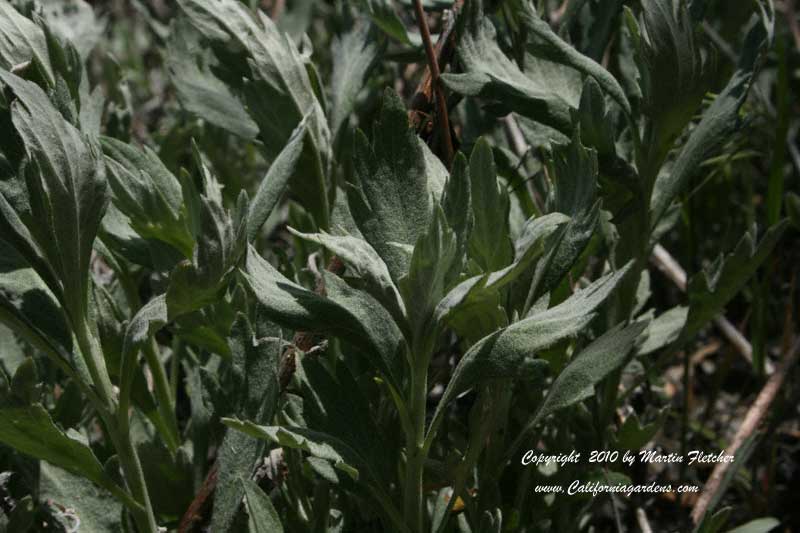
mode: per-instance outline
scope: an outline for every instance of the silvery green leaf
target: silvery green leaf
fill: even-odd
[[[372,33],[370,25],[365,23],[357,23],[354,28],[344,35],[334,37],[331,46],[331,53],[333,61],[330,94],[331,99],[330,114],[330,125],[333,136],[337,138],[348,130],[344,127],[355,106],[357,97],[362,88],[367,74],[379,55],[379,47]]]
[[[477,263],[486,272],[499,270],[511,262],[513,251],[509,236],[508,224],[509,202],[508,194],[498,182],[494,160],[490,145],[482,137],[475,145],[471,154],[469,174],[471,185],[472,206],[474,222],[469,241],[469,257]]]
[[[531,218],[525,225],[519,238],[516,243],[515,260],[508,266],[500,270],[471,277],[463,281],[451,289],[438,304],[435,313],[436,321],[447,321],[460,334],[468,339],[474,339],[476,333],[485,330],[478,325],[486,315],[488,307],[496,308],[499,304],[500,289],[513,282],[531,266],[545,251],[544,242],[561,226],[570,221],[569,217],[560,213],[552,213],[541,217]]]
[[[654,186],[650,207],[653,214],[652,221],[658,222],[671,203],[687,184],[689,179],[708,155],[725,143],[740,124],[739,110],[747,95],[763,48],[769,43],[768,36],[771,32],[771,21],[762,22],[757,21],[747,35],[737,68],[726,86],[704,113],[699,123],[692,131],[686,143],[681,149],[674,164],[669,171],[659,175]]]
[[[232,327],[230,339],[233,368],[240,379],[236,394],[239,400],[239,405],[236,411],[237,416],[248,419],[258,424],[269,424],[276,413],[280,386],[278,380],[280,356],[283,350],[283,346],[278,336],[280,332],[276,326],[263,324],[255,331],[245,316],[240,314]],[[258,460],[264,453],[264,442],[237,431],[227,431],[218,452],[219,469],[213,507],[211,528],[215,531],[229,531],[234,522],[245,490],[239,481],[243,478],[249,479]]]
[[[685,325],[689,309],[686,307],[678,306],[661,314],[650,322],[647,328],[642,334],[647,338],[637,347],[637,355],[644,355],[652,353],[664,347],[672,344],[679,336]]]
[[[547,416],[585,399],[593,393],[593,387],[613,371],[622,366],[635,344],[638,337],[647,326],[647,322],[635,322],[627,327],[619,326],[612,328],[573,357],[569,364],[561,371],[554,381],[541,405],[524,432],[533,427],[541,420]]]
[[[241,485],[247,505],[248,515],[248,529],[250,533],[283,533],[283,528],[280,518],[277,513],[270,499],[255,482],[247,478],[240,477],[239,482]]]
[[[411,44],[411,40],[403,22],[394,9],[391,0],[360,0],[373,22],[378,27],[389,36],[398,41],[404,44]]]
[[[288,189],[289,181],[294,174],[303,149],[306,132],[306,122],[304,118],[292,134],[288,142],[272,163],[266,175],[259,184],[250,206],[250,212],[247,223],[248,240],[253,241]]]
[[[206,39],[229,48],[232,44],[239,47],[243,54],[240,59],[247,67],[246,71],[233,74],[233,79],[244,80],[237,88],[243,96],[249,113],[258,126],[262,149],[268,161],[273,161],[284,148],[298,124],[308,115],[308,136],[291,186],[294,192],[305,199],[307,209],[314,215],[318,226],[328,227],[328,200],[325,180],[330,162],[331,135],[321,104],[318,99],[304,61],[291,38],[281,33],[272,20],[259,10],[254,16],[243,3],[233,0],[209,2],[197,0],[182,0],[178,3],[191,22]],[[226,56],[216,57],[221,64],[226,61]]]
[[[744,235],[731,253],[715,262],[710,271],[701,272],[691,278],[688,285],[689,303],[689,310],[685,325],[680,337],[681,342],[690,339],[710,320],[720,312],[730,299],[734,297],[767,258],[779,241],[787,225],[785,219],[768,229],[760,241],[756,245],[755,228]]]
[[[452,280],[448,279],[457,258],[457,241],[454,233],[447,223],[441,206],[437,206],[434,211],[430,226],[427,231],[419,236],[413,251],[407,275],[400,280],[400,290],[407,309],[413,310],[409,315],[412,338],[418,341],[433,342],[436,337],[434,333],[436,326],[434,312],[437,304]],[[433,345],[424,347],[420,346],[413,348],[427,354],[427,349],[433,349]]]
[[[583,86],[577,119],[580,125],[581,137],[586,146],[593,147],[599,153],[605,155],[615,153],[615,135],[613,118],[606,109],[605,101],[600,88],[594,78],[588,77]]]
[[[553,144],[552,155],[547,162],[554,185],[554,210],[573,217],[590,209],[595,202],[598,188],[597,181],[598,169],[597,152],[593,149],[585,147],[581,141],[580,130],[576,129],[568,143],[564,144],[557,143]]]
[[[45,69],[45,73],[50,84],[54,83],[53,73],[51,68],[48,49],[44,33],[41,27],[21,14],[8,1],[4,0],[0,2],[0,67],[7,70],[17,67],[24,63],[34,60]]]
[[[247,140],[255,139],[258,133],[258,126],[248,113],[240,97],[227,85],[212,72],[207,58],[201,62],[193,54],[199,44],[190,30],[187,21],[179,19],[173,22],[167,49],[166,65],[171,81],[175,87],[179,101],[186,110],[208,122]]]
[[[400,445],[381,431],[382,427],[373,415],[368,395],[346,364],[337,364],[333,367],[324,364],[322,360],[304,357],[297,370],[301,393],[304,399],[303,413],[305,421],[309,428],[322,432],[340,440],[359,454],[369,466],[374,476],[382,481],[384,486],[388,485],[393,474],[394,464],[393,453],[399,451]]]
[[[90,448],[85,444],[66,434],[55,426],[49,415],[39,403],[28,406],[18,407],[6,406],[0,408],[0,442],[34,458],[49,462],[73,474],[84,477],[108,490],[119,489],[108,476]]]
[[[72,360],[72,336],[62,309],[57,300],[33,269],[29,268],[15,250],[0,240],[0,270],[3,274],[0,278],[0,321],[19,333],[34,346],[66,363]]]
[[[0,206],[4,222],[13,226],[14,246],[29,262],[60,300],[67,313],[74,319],[85,315],[89,283],[89,263],[93,243],[108,201],[108,195],[103,161],[98,147],[60,115],[41,88],[8,72],[0,71],[0,78],[11,90],[16,98],[11,105],[12,121],[24,144],[28,160],[23,171],[26,182],[30,206],[27,230],[21,228],[19,222],[6,208],[8,204]]]
[[[114,197],[115,204],[124,214],[130,218],[133,229],[143,237],[161,240],[173,246],[186,257],[190,257],[194,246],[194,238],[190,230],[183,202],[183,194],[179,180],[170,172],[153,151],[146,146],[140,149],[110,137],[102,137],[101,142],[106,159],[109,181]]]
[[[396,286],[392,280],[386,265],[371,245],[362,239],[347,235],[333,235],[325,233],[307,234],[288,228],[291,233],[300,238],[321,245],[342,260],[353,272],[357,276],[363,279],[365,283],[365,289],[389,311],[399,322],[405,318],[405,306]]]
[[[355,135],[353,181],[348,185],[347,194],[351,213],[362,234],[383,259],[395,282],[407,272],[409,259],[390,242],[413,246],[422,232],[428,227],[431,202],[423,150],[415,133],[409,127],[405,108],[399,97],[388,88],[384,94],[380,118],[374,125],[372,142],[359,130]]]
[[[358,480],[366,464],[362,457],[354,450],[339,440],[327,434],[300,427],[268,426],[258,425],[248,421],[242,421],[230,418],[225,418],[221,421],[230,428],[243,432],[253,437],[266,440],[285,447],[302,450],[314,456],[333,462],[334,466],[348,475],[355,480]]]
[[[728,531],[725,533],[767,533],[780,526],[781,522],[777,519],[772,517],[766,517],[753,520]]]
[[[225,289],[227,280],[242,259],[246,250],[249,213],[249,202],[245,191],[241,191],[234,208],[230,210],[223,208],[221,193],[221,186],[214,175],[208,167],[198,149],[194,146],[195,161],[204,183],[202,195],[190,190],[184,192],[188,202],[199,201],[199,224],[198,235],[204,236],[196,242],[191,262],[185,261],[180,262],[171,273],[169,286],[166,295],[170,318],[192,312],[216,302],[220,293]]]
[[[448,224],[455,234],[458,245],[458,253],[461,257],[466,255],[467,247],[474,223],[475,217],[472,206],[472,197],[469,165],[465,156],[459,152],[453,162],[451,174],[447,182],[442,195],[441,204]]]
[[[501,50],[497,42],[496,31],[490,20],[484,14],[480,0],[465,5],[466,29],[460,40],[457,52],[464,69],[464,74],[446,73],[442,75],[443,82],[453,91],[470,96],[479,96],[492,102],[497,109],[496,114],[501,115],[513,111],[542,123],[568,135],[572,129],[570,110],[577,107],[580,94],[581,81],[579,71],[529,55],[525,55],[525,68],[524,72]]]
[[[121,530],[122,507],[119,502],[112,498],[106,491],[80,476],[70,473],[63,469],[43,461],[39,466],[39,496],[53,505],[69,509],[72,516],[79,520],[81,533],[104,533]]]
[[[534,54],[571,67],[594,79],[614,100],[626,114],[631,115],[631,108],[624,91],[612,74],[591,58],[580,53],[571,45],[563,40],[553,31],[548,23],[543,20],[530,8],[523,8],[520,13],[523,24],[539,41],[528,45],[528,49]]]
[[[642,3],[642,16],[645,32],[641,31],[630,11],[626,7],[626,21],[633,39],[643,96],[643,108],[653,125],[651,138],[644,139],[652,157],[661,161],[676,137],[692,118],[710,84],[713,69],[704,58],[696,41],[694,29],[685,3],[679,3],[676,10],[672,0],[647,0]]]
[[[550,309],[539,310],[524,319],[481,339],[464,354],[452,375],[434,415],[434,420],[441,417],[448,402],[461,392],[481,382],[490,379],[516,377],[520,379],[528,379],[536,376],[547,363],[543,360],[534,358],[537,352],[550,346],[563,339],[574,336],[586,328],[596,315],[595,311],[606,299],[629,271],[632,262],[616,272],[609,273],[573,295],[562,303]]]
[[[398,327],[385,309],[373,298],[366,293],[352,288],[334,274],[327,272],[323,274],[327,297],[319,295],[300,286],[287,279],[250,247],[247,257],[245,270],[241,271],[243,281],[253,294],[267,317],[281,325],[299,330],[326,333],[337,336],[351,344],[370,358],[386,377],[396,383],[395,374],[402,337]]]

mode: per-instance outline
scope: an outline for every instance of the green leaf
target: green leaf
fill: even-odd
[[[243,94],[248,111],[258,126],[262,149],[268,161],[276,160],[298,125],[307,116],[308,141],[305,146],[291,183],[293,192],[304,199],[306,208],[312,213],[320,227],[328,227],[328,201],[325,179],[328,165],[330,161],[331,135],[322,107],[316,95],[304,61],[292,40],[280,32],[273,21],[259,10],[255,18],[242,3],[236,0],[223,0],[212,2],[197,0],[180,0],[179,4],[192,23],[206,39],[221,46],[214,49],[219,64],[234,69],[237,65],[246,67],[229,73],[229,80],[242,80],[237,88]],[[237,54],[238,61],[232,63],[230,49],[237,47],[243,53]]]
[[[555,289],[573,267],[575,263],[587,247],[593,235],[600,216],[600,204],[598,200],[591,208],[574,216],[558,233],[550,237],[551,241],[544,246],[548,253],[537,265],[529,291],[528,302],[532,304],[545,294]]]
[[[476,143],[471,154],[469,175],[471,184],[472,207],[474,222],[469,241],[469,257],[473,260],[486,272],[496,271],[508,265],[512,258],[512,248],[508,231],[509,196],[498,182],[494,160],[490,145],[483,137]]]
[[[391,0],[361,0],[365,10],[368,13],[374,24],[390,37],[404,44],[411,44],[410,38],[403,22],[394,10]]]
[[[44,462],[39,465],[39,495],[41,500],[50,502],[51,505],[59,506],[71,510],[70,514],[77,518],[80,522],[80,531],[88,533],[104,533],[122,531],[121,521],[122,513],[121,505],[106,492],[79,476],[74,475],[62,469]]]
[[[166,66],[170,79],[176,90],[179,102],[189,112],[206,121],[246,140],[254,140],[258,133],[258,126],[248,113],[240,97],[227,85],[212,72],[209,61],[201,62],[194,57],[194,52],[199,45],[187,22],[179,19],[173,22],[172,31],[167,45]]]
[[[647,326],[647,322],[636,322],[624,328],[620,325],[608,331],[576,355],[554,381],[547,395],[525,430],[534,427],[539,421],[553,413],[585,399],[593,394],[593,387],[613,371],[620,367],[627,359],[639,335]]]
[[[520,236],[515,244],[515,261],[503,269],[474,276],[463,281],[451,289],[437,305],[435,316],[437,321],[446,321],[463,336],[474,339],[477,331],[478,335],[485,330],[479,324],[486,316],[487,306],[498,308],[500,301],[500,289],[511,283],[524,273],[544,252],[546,239],[571,219],[560,213],[552,213],[539,217],[531,218],[524,226]],[[504,310],[500,309],[504,318],[503,322],[507,323]],[[489,326],[494,329],[495,324]]]
[[[306,122],[304,119],[297,127],[286,145],[271,165],[266,175],[262,180],[251,203],[247,226],[248,241],[254,241],[262,227],[280,201],[288,187],[289,182],[294,173],[303,149],[306,132]]]
[[[630,269],[632,262],[616,272],[607,274],[584,289],[578,291],[562,303],[552,308],[535,312],[530,316],[482,339],[470,348],[460,360],[445,390],[434,415],[434,420],[440,418],[447,403],[464,390],[488,379],[516,377],[522,379],[535,377],[547,363],[543,360],[534,358],[537,352],[551,346],[561,340],[575,335],[584,330],[596,315],[595,311],[611,293]]]
[[[21,405],[25,406],[30,405],[38,400],[41,392],[40,388],[38,384],[39,379],[34,360],[28,356],[19,366],[13,376],[11,383],[11,392],[17,402]]]
[[[782,524],[779,520],[771,517],[766,518],[761,518],[750,521],[727,532],[728,533],[766,533],[773,530]]]
[[[104,471],[102,466],[88,446],[66,434],[55,426],[44,408],[39,403],[23,407],[0,407],[0,442],[34,458],[49,462],[73,474],[84,477],[107,489],[117,488]]]
[[[553,32],[549,24],[543,20],[530,8],[523,8],[519,14],[524,26],[542,42],[540,43],[529,44],[528,49],[533,54],[561,64],[567,65],[592,78],[608,93],[627,115],[631,115],[631,108],[624,91],[612,74],[588,56],[583,55]]]
[[[465,156],[459,152],[454,159],[452,166],[452,172],[444,188],[442,196],[441,203],[448,224],[455,234],[457,245],[457,256],[458,260],[453,268],[459,270],[453,274],[459,274],[466,257],[468,244],[474,224],[475,218],[472,205],[472,195],[470,173],[468,162]]]
[[[7,514],[7,521],[4,525],[6,531],[29,531],[34,525],[36,517],[36,507],[34,504],[32,496],[28,495],[18,501],[11,512]]]
[[[405,108],[399,97],[388,88],[384,94],[380,118],[374,125],[372,144],[368,141],[363,132],[357,131],[355,136],[353,181],[348,185],[347,194],[351,212],[362,234],[384,260],[394,280],[399,280],[408,270],[408,258],[393,243],[413,246],[428,226],[431,205],[424,153],[415,133],[409,126]]]
[[[451,272],[456,259],[457,247],[456,237],[446,221],[442,207],[436,206],[430,228],[419,237],[413,251],[408,274],[400,280],[400,290],[407,309],[413,309],[409,317],[411,332],[411,338],[418,342],[429,342],[426,346],[421,345],[413,347],[414,352],[429,353],[433,348],[432,343],[436,340],[434,313],[436,306],[450,283],[448,276]]]
[[[615,135],[613,118],[606,109],[605,100],[599,86],[594,78],[588,77],[584,83],[576,122],[580,124],[581,137],[586,146],[594,147],[601,155],[615,154]]]
[[[554,185],[555,197],[554,210],[573,217],[590,209],[595,202],[597,193],[597,181],[598,169],[597,152],[593,149],[587,148],[581,143],[580,130],[576,129],[568,144],[554,143],[551,156],[547,162]]]
[[[280,519],[269,497],[261,490],[257,484],[249,479],[241,478],[239,480],[246,499],[249,518],[248,527],[250,533],[283,533],[283,528]]]
[[[234,210],[226,210],[223,206],[219,183],[205,164],[199,151],[194,145],[195,158],[203,178],[205,193],[199,196],[199,235],[204,236],[197,241],[191,263],[183,261],[177,265],[170,275],[170,284],[167,290],[166,299],[170,319],[186,314],[217,302],[220,294],[226,287],[228,279],[242,259],[246,249],[249,212],[249,204],[246,192],[241,191]]]
[[[15,219],[6,206],[0,205],[0,218],[12,231],[10,242],[28,261],[60,300],[68,315],[75,321],[84,317],[88,306],[89,264],[93,243],[108,201],[107,187],[102,159],[97,146],[64,119],[54,107],[41,88],[8,72],[0,71],[0,78],[13,92],[17,99],[11,105],[12,121],[25,146],[28,162],[23,171],[30,203],[28,213],[22,213]],[[21,227],[20,219],[28,225],[27,231]]]
[[[0,239],[0,316],[0,321],[7,325],[37,348],[67,364],[72,360],[72,336],[65,319],[62,309],[53,294],[32,269],[25,266],[25,262],[15,250]]]
[[[386,436],[383,429],[373,415],[373,411],[363,388],[346,364],[336,364],[334,368],[329,368],[318,358],[304,358],[297,370],[304,402],[303,407],[303,417],[307,426],[339,440],[357,452],[362,458],[376,478],[381,480],[382,486],[388,486],[395,467],[395,453],[399,453],[399,444]]]
[[[689,310],[687,307],[679,306],[667,311],[661,314],[650,322],[643,334],[647,338],[637,347],[637,355],[647,355],[673,343],[679,336],[685,325]]]
[[[133,229],[143,237],[161,240],[173,246],[186,257],[191,257],[194,241],[183,205],[183,194],[180,182],[166,167],[152,150],[147,147],[139,149],[110,137],[102,137],[101,142],[106,158],[109,180],[114,197],[115,205],[130,218]]]
[[[44,68],[50,85],[54,84],[53,74],[50,65],[48,49],[44,33],[40,26],[22,15],[7,1],[2,1],[0,5],[0,67],[9,71],[28,61],[35,61]]]
[[[298,330],[332,334],[348,342],[365,354],[395,385],[394,370],[403,337],[397,326],[381,305],[366,293],[353,289],[332,273],[324,272],[325,291],[329,297],[321,296],[292,282],[279,273],[275,268],[257,254],[251,246],[248,254],[245,271],[240,271],[244,282],[261,305],[264,313],[278,324]]]
[[[782,235],[787,224],[784,220],[769,228],[758,244],[755,243],[755,228],[743,236],[731,254],[717,260],[710,270],[692,277],[688,285],[689,303],[689,310],[685,325],[680,336],[679,343],[692,338],[708,321],[721,312],[723,308],[738,292],[770,254]]]
[[[330,113],[330,128],[337,140],[346,130],[345,125],[356,105],[356,100],[370,69],[378,57],[380,50],[369,24],[363,23],[357,23],[354,28],[344,35],[334,37],[331,46],[332,66],[330,94],[331,98]]]
[[[332,462],[334,466],[348,475],[354,480],[358,480],[361,471],[366,463],[357,452],[339,440],[327,434],[300,427],[266,426],[257,425],[249,421],[242,421],[231,418],[223,418],[222,422],[230,428],[243,432],[253,437],[266,440],[285,447],[302,450],[312,455]]]
[[[643,107],[652,124],[652,133],[650,138],[645,139],[654,158],[660,162],[676,137],[691,119],[709,86],[714,69],[704,59],[695,37],[695,31],[685,2],[681,2],[676,9],[672,0],[644,0],[642,4],[642,15],[645,31],[642,35],[630,11],[626,9],[626,16],[629,29],[634,37],[633,42],[643,96]]]
[[[389,311],[395,319],[402,323],[405,316],[405,306],[398,290],[393,281],[386,265],[371,245],[362,239],[346,235],[332,235],[325,233],[308,234],[297,231],[290,227],[289,231],[294,235],[305,240],[319,244],[343,261],[353,272],[357,276],[365,282],[365,289]]]
[[[647,424],[641,424],[640,420],[635,412],[631,413],[626,419],[614,436],[614,446],[621,450],[639,450],[654,438],[656,434],[662,427],[666,419],[667,410],[663,409],[659,413],[655,420]]]
[[[529,55],[524,56],[525,73],[504,53],[497,42],[496,31],[490,20],[484,14],[480,0],[466,4],[462,17],[466,17],[466,29],[460,40],[457,53],[464,68],[464,74],[446,73],[442,75],[443,82],[455,92],[470,96],[478,96],[490,100],[495,106],[494,113],[501,117],[511,110],[569,135],[572,129],[570,110],[577,107],[581,86],[581,76],[576,70]]]
[[[166,295],[162,294],[153,298],[143,306],[129,322],[125,332],[120,373],[120,388],[124,391],[130,391],[136,376],[138,355],[145,344],[149,342],[153,335],[168,323]]]
[[[756,70],[761,51],[768,43],[771,31],[771,21],[767,21],[770,27],[765,27],[764,23],[756,23],[747,35],[737,68],[727,85],[703,114],[699,124],[694,128],[669,172],[660,174],[656,180],[651,201],[652,218],[653,224],[659,220],[705,158],[729,140],[731,135],[738,127],[740,123],[739,110],[746,97]],[[679,75],[670,74],[668,80],[660,80],[657,85],[666,92],[664,98],[681,91],[680,86],[676,88],[671,85],[676,82],[683,84]],[[670,69],[659,62],[655,67],[659,72],[670,73]],[[668,50],[669,61],[677,61],[679,57],[674,50]],[[682,71],[690,67],[679,62],[674,68]],[[668,103],[661,102],[657,104],[661,109],[672,109]],[[695,106],[691,107],[690,113],[694,113]]]
[[[275,336],[280,333],[278,328],[271,325],[262,325],[256,333],[244,315],[239,315],[232,328],[230,340],[233,367],[239,377],[239,382],[236,393],[240,403],[236,415],[259,424],[269,424],[276,412],[279,390],[278,373],[282,344]],[[236,517],[244,491],[239,479],[250,477],[255,464],[264,453],[264,442],[237,431],[227,431],[218,452],[219,468],[212,515],[212,530],[224,532],[230,530]],[[271,337],[271,339],[258,340],[257,338]]]

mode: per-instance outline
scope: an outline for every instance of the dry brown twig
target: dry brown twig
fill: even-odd
[[[441,74],[438,55],[432,43],[431,37],[421,0],[415,0],[414,5],[416,17],[421,34],[427,58],[430,75],[430,84],[435,93],[437,113],[441,138],[445,151],[444,155],[446,167],[450,168],[454,154],[453,142],[451,138],[449,116],[447,105],[440,79]],[[443,46],[447,39],[441,41]]]
[[[787,375],[800,356],[800,339],[798,339],[790,350],[786,352],[778,367],[768,380],[751,406],[732,440],[730,445],[724,450],[727,455],[735,455],[746,439],[755,432],[767,413]],[[710,503],[719,489],[721,482],[731,463],[718,463],[705,483],[703,490],[694,507],[691,514],[692,520],[696,525],[700,523],[704,517]]]

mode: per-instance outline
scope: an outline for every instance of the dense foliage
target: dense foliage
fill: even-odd
[[[799,198],[796,103],[799,32],[792,2],[674,0],[466,0],[241,1],[237,0],[0,0],[0,505],[5,531],[213,531],[396,531],[400,532],[633,531],[649,522],[655,531],[762,531],[799,528],[798,491],[796,351],[793,344]],[[526,452],[563,453],[723,450],[764,384],[781,389],[762,423],[738,446],[735,463],[705,496],[658,493],[567,495],[535,488],[571,483],[704,485],[713,465],[593,463],[522,465]],[[668,248],[690,274],[683,287]]]

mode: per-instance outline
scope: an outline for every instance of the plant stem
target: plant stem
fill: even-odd
[[[118,423],[115,428],[108,427],[129,489],[133,497],[142,508],[130,511],[140,533],[158,533],[159,530],[155,519],[140,461],[131,437],[127,410],[119,412]]]
[[[98,342],[89,328],[87,321],[84,319],[80,319],[73,324],[73,328],[77,342],[89,372],[93,384],[102,403],[102,410],[108,413],[113,413],[116,408],[116,404],[115,395],[105,363],[103,355]]]
[[[106,426],[107,430],[118,456],[129,491],[138,505],[134,507],[129,506],[129,510],[135,521],[140,533],[157,533],[158,529],[149,499],[142,469],[131,439],[128,420],[128,402],[117,404],[101,348],[97,339],[90,330],[86,319],[81,319],[74,326],[77,341],[102,404],[96,407]]]
[[[161,417],[167,425],[170,434],[166,435],[168,441],[167,444],[170,450],[174,451],[180,446],[179,435],[175,413],[175,405],[171,390],[171,385],[167,377],[165,368],[159,356],[157,346],[154,339],[151,338],[151,342],[145,345],[144,354],[149,368],[153,377],[153,383],[155,396],[158,403],[158,410]]]
[[[411,385],[411,410],[412,432],[407,437],[407,458],[404,499],[404,516],[407,524],[412,531],[422,532],[423,528],[423,474],[426,455],[425,440],[425,428],[427,389],[427,357],[420,357],[412,376]]]

